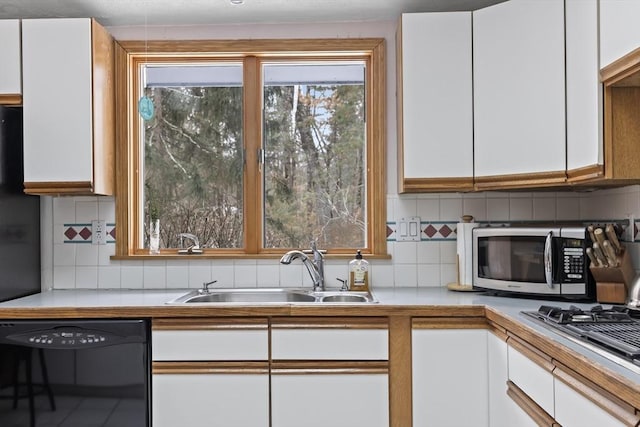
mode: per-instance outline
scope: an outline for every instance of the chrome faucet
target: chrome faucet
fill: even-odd
[[[177,253],[196,254],[201,254],[202,250],[200,247],[199,240],[197,236],[193,234],[189,233],[181,233],[177,236],[179,236],[182,244],[182,239],[185,238],[191,240],[193,244],[184,249],[179,249]]]
[[[313,260],[310,260],[308,256],[301,251],[297,250],[293,250],[288,252],[280,258],[280,263],[285,264],[289,264],[296,259],[300,259],[307,269],[312,279],[314,291],[325,291],[324,272],[324,257],[321,252],[317,249],[316,242],[312,240],[311,245],[311,250],[313,254]]]

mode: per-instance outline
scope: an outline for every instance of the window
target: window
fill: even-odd
[[[120,42],[116,59],[118,144],[116,213],[117,231],[116,257],[145,256],[148,252],[148,219],[158,216],[161,226],[161,255],[173,255],[184,245],[182,233],[194,234],[208,256],[253,256],[281,254],[283,249],[308,247],[312,239],[330,254],[350,254],[357,248],[368,254],[386,255],[384,64],[383,40],[379,39],[337,39],[331,40],[216,41],[208,42]],[[155,109],[151,117],[142,118],[137,105],[141,97],[151,100]]]

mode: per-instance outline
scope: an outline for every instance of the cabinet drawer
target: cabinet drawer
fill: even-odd
[[[297,320],[273,319],[272,324],[271,340],[272,350],[272,359],[277,360],[388,360],[388,327],[386,319],[348,319],[343,322],[338,319],[311,319]]]
[[[157,361],[216,361],[239,360],[243,361],[260,360],[268,360],[268,324],[266,319],[203,320],[192,321],[188,319],[154,320],[152,331],[152,360]]]
[[[508,372],[509,380],[514,383],[539,406],[550,415],[554,417],[554,382],[552,373],[553,367],[551,361],[522,342],[511,337],[508,341]]]
[[[346,374],[319,370],[308,374],[295,373],[287,374],[285,370],[274,373],[271,380],[272,423],[273,427],[324,427],[329,426],[352,427],[360,426],[375,427],[389,427],[389,387],[387,374],[358,373],[357,370]]]

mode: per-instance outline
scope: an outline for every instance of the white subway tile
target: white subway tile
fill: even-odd
[[[76,280],[75,267],[67,266],[54,266],[53,270],[54,282],[54,289],[74,289],[76,286]]]
[[[550,198],[533,198],[533,220],[556,220],[556,197]]]
[[[121,288],[120,265],[112,265],[108,266],[98,266],[98,287],[102,289],[116,289]]]
[[[381,261],[375,263],[371,265],[371,273],[370,284],[371,288],[375,291],[376,288],[387,288],[394,287],[394,266],[391,262]]]
[[[395,217],[394,220],[405,217],[417,216],[417,202],[414,196],[409,196],[403,195],[398,197],[395,201],[394,213]]]
[[[103,266],[107,266],[112,265],[118,261],[112,261],[110,257],[115,255],[115,244],[110,243],[105,245],[98,245],[98,265]]]
[[[188,260],[189,276],[189,288],[201,288],[203,284],[212,280],[212,272],[211,265],[210,261],[204,260]]]
[[[449,283],[456,283],[458,279],[457,268],[457,264],[442,264],[438,267],[440,267],[441,286],[444,286]]]
[[[270,264],[261,264],[257,265],[257,287],[279,287],[280,279],[280,268],[274,259],[274,263]]]
[[[418,266],[418,287],[436,287],[440,286],[441,279],[440,276],[440,264],[423,264]]]
[[[83,267],[85,266],[76,266],[76,289],[96,289],[98,286],[98,266]]]
[[[115,199],[112,197],[102,197],[98,199],[98,219],[104,220],[108,223],[115,223]]]
[[[457,259],[457,241],[443,241],[439,242],[440,250],[440,263],[446,263],[455,264]]]
[[[303,282],[303,273],[308,276],[308,272],[304,268],[301,263],[293,264],[286,265],[282,264],[279,266],[280,270],[280,287],[301,287]]]
[[[234,283],[235,287],[257,287],[257,265],[255,260],[237,260],[234,266]]]
[[[126,289],[138,289],[143,288],[144,282],[143,283],[144,276],[142,263],[130,263],[129,262],[121,264],[121,288]]]
[[[451,221],[449,220],[457,221],[463,214],[463,204],[462,200],[459,195],[457,198],[446,198],[440,200],[440,220],[445,221]]]
[[[57,197],[53,199],[53,223],[61,225],[65,223],[76,223],[75,199],[71,197]]]
[[[394,277],[395,287],[417,287],[417,264],[394,264]]]
[[[212,262],[212,280],[218,280],[214,286],[218,287],[227,288],[231,288],[235,287],[235,268],[232,260],[225,260],[223,262],[216,261]]]
[[[493,192],[491,197],[487,197],[487,221],[509,221],[509,199],[502,197],[497,197]]]
[[[91,223],[92,220],[98,219],[98,206],[97,199],[93,201],[76,201],[76,222],[81,223]]]
[[[148,288],[159,289],[166,288],[166,264],[163,262],[147,262],[145,261],[143,269],[143,287]]]
[[[398,242],[395,244],[394,255],[394,262],[397,264],[415,264],[418,262],[417,257],[417,249],[419,243],[415,242]]]
[[[167,261],[166,272],[166,288],[183,289],[189,287],[189,269],[187,263],[183,261],[182,262],[174,261]]]
[[[423,221],[440,221],[440,198],[429,198],[425,199],[419,198],[417,201],[417,214],[421,219]]]
[[[486,198],[469,198],[465,195],[463,202],[462,215],[472,215],[476,221],[483,221],[487,219],[487,202]],[[457,221],[460,221],[460,218],[456,218]]]
[[[533,216],[533,206],[531,198],[517,198],[511,197],[509,200],[509,220],[531,220]]]
[[[79,244],[53,244],[53,266],[75,266],[76,262],[76,248]]]
[[[441,255],[440,252],[440,246],[439,242],[435,241],[424,241],[417,244],[417,264],[439,264]]]
[[[75,262],[76,266],[98,266],[98,250],[99,246],[90,244],[82,243],[84,244],[75,244],[76,248],[76,257]]]

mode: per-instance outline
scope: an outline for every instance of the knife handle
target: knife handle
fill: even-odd
[[[608,224],[605,228],[605,232],[607,237],[616,253],[617,254],[621,253],[622,247],[617,237],[617,234],[612,224]]]
[[[603,228],[597,228],[594,230],[595,242],[597,242],[601,248],[605,240],[605,235],[603,230],[601,229]]]
[[[603,251],[606,257],[610,267],[617,267],[619,263],[618,262],[617,256],[613,247],[611,243],[607,240],[605,240],[602,246],[603,247]]]
[[[596,267],[600,267],[600,263],[599,262],[595,256],[593,252],[592,248],[586,248],[586,253],[589,258],[591,262],[592,266]]]
[[[588,225],[590,226],[587,226],[587,230],[591,241],[592,243],[596,241],[595,238],[594,232],[594,228],[592,225]]]
[[[598,261],[601,265],[603,267],[608,267],[608,262],[600,246],[596,241],[594,244],[593,242],[593,252],[595,255]]]

